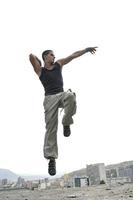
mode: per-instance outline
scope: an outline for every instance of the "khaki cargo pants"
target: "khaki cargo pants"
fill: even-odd
[[[63,108],[64,110],[64,115],[62,121],[62,123],[64,126],[73,124],[73,120],[72,117],[76,112],[76,95],[70,90],[66,91],[68,92],[63,92],[53,95],[51,95],[45,96],[44,103],[43,102],[45,113],[46,132],[45,134],[44,145],[43,149],[44,153],[44,157],[48,159],[51,157],[58,158],[58,148],[57,139],[58,121],[58,112],[59,108]]]

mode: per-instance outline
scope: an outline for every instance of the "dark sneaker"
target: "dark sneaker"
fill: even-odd
[[[52,176],[54,176],[56,173],[56,163],[54,158],[52,158],[49,160],[48,169],[48,173]]]
[[[69,137],[71,133],[70,126],[63,126],[64,130],[64,132],[63,132],[65,137]]]

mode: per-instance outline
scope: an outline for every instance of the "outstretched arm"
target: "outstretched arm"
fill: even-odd
[[[29,59],[34,69],[34,70],[37,74],[39,77],[41,74],[41,62],[35,55],[31,54],[29,55]]]
[[[93,54],[95,54],[96,50],[97,47],[89,47],[87,48],[86,48],[82,50],[76,52],[65,58],[58,60],[57,62],[62,66],[68,63],[74,59],[81,56],[86,53],[89,52]]]

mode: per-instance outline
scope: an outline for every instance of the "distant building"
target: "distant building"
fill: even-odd
[[[64,187],[81,187],[82,184],[80,182],[82,181],[80,180],[82,177],[86,177],[86,168],[82,168],[84,169],[77,170],[70,173],[66,174],[62,177],[64,180]]]
[[[104,163],[97,163],[99,164],[87,165],[86,168],[86,174],[89,179],[89,185],[97,185],[103,182],[106,183],[106,178],[105,167]]]
[[[39,188],[39,190],[43,190],[46,189],[46,183],[44,182],[45,183],[40,183]]]
[[[74,186],[77,187],[82,187],[89,186],[89,178],[85,177],[75,177],[74,180]]]
[[[85,168],[71,172],[71,173],[66,174],[62,177],[64,181],[64,187],[81,187],[91,185],[96,185],[104,183],[111,184],[118,183],[133,182],[133,161],[125,161],[127,162],[123,162],[116,164],[105,166],[104,163],[100,163],[88,165],[86,165],[86,168]]]
[[[87,165],[85,166],[87,167],[64,175],[64,186],[67,187],[82,187],[92,185],[99,185],[101,183],[106,183],[106,178],[105,167],[104,163],[97,163],[99,164]]]
[[[126,161],[128,162],[123,162],[116,164],[106,166],[106,173],[107,179],[109,182],[111,178],[112,181],[119,182],[133,182],[133,161]]]
[[[104,163],[99,163],[97,164],[89,165],[85,166],[87,167],[79,170],[77,170],[75,171],[64,175],[64,186],[69,187],[82,187],[92,185],[97,185],[101,183],[102,182],[106,183],[106,178],[105,167]]]
[[[40,184],[41,184],[39,180],[34,180],[30,181],[26,181],[25,186],[25,188],[32,190],[39,188],[40,190]]]
[[[17,186],[22,187],[24,186],[25,182],[24,178],[20,177],[18,177],[17,184]]]
[[[7,179],[2,179],[1,184],[3,185],[7,185],[8,181]]]
[[[45,178],[39,181],[39,190],[43,190],[47,188],[50,188],[51,184],[48,178]]]

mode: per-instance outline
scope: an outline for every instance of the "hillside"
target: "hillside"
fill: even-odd
[[[18,175],[17,175],[11,171],[7,169],[0,169],[0,179],[7,179],[12,181],[16,181],[18,177]]]

